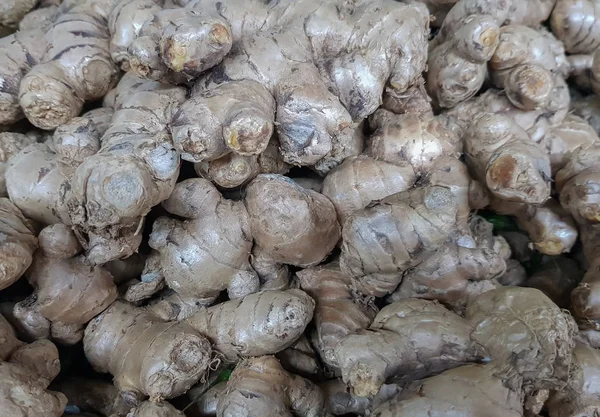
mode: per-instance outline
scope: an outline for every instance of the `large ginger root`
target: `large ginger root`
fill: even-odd
[[[26,218],[16,206],[6,198],[0,198],[0,290],[12,285],[15,281],[19,279],[31,264],[33,259],[33,254],[37,246],[38,241],[35,235],[36,232],[34,224]]]
[[[597,0],[557,0],[556,5],[552,13],[550,20],[552,30],[558,39],[562,41],[567,52],[573,54],[587,54],[593,52],[600,44],[600,27],[598,24],[599,12],[598,8],[600,4]]]
[[[67,122],[80,113],[85,102],[100,99],[113,87],[119,77],[118,69],[111,59],[109,51],[109,36],[107,24],[108,15],[114,0],[87,0],[83,2],[68,0],[61,5],[56,19],[44,38],[46,45],[44,55],[39,64],[34,66],[22,79],[19,91],[19,103],[29,121],[39,128],[51,130]]]
[[[216,22],[207,15],[196,21],[209,28],[198,32],[198,36],[207,37],[213,44],[222,40],[225,48],[232,39],[237,42],[232,51],[210,75],[197,82],[191,104],[184,105],[173,122],[175,143],[184,155],[194,160],[215,158],[212,154],[226,151],[227,147],[244,152],[256,153],[267,144],[271,131],[277,130],[284,160],[294,165],[315,165],[318,170],[325,173],[348,156],[360,153],[352,144],[355,125],[379,106],[384,87],[389,84],[394,91],[403,92],[418,80],[424,67],[428,13],[422,4],[400,4],[387,0],[372,0],[350,4],[338,1],[326,2],[318,0],[306,2],[284,1],[271,6],[256,2],[248,2],[231,7],[219,7],[221,22]],[[178,37],[176,31],[173,36],[163,36],[160,41],[169,44],[170,57],[185,73],[188,60],[193,71],[214,61],[212,55],[200,60]],[[197,2],[190,10],[199,14],[210,9],[208,4]],[[335,41],[326,34],[331,29],[337,34]],[[368,21],[378,23],[368,29],[362,24]],[[227,33],[225,23],[230,23],[232,33]],[[178,31],[188,32],[189,26]],[[245,99],[251,93],[252,100]],[[262,31],[253,33],[258,27]]]
[[[0,39],[0,60],[4,63],[0,71],[0,127],[10,125],[25,117],[19,104],[19,88],[21,80],[26,73],[35,65],[40,62],[44,54],[45,43],[39,40],[44,36],[44,32],[39,28],[21,31]]]
[[[289,373],[283,370],[277,359],[271,356],[262,356],[262,357],[246,359],[239,363],[233,372],[227,384],[225,391],[220,396],[217,408],[217,417],[236,417],[240,416],[257,417],[291,417],[292,415],[300,417],[317,417],[326,416],[325,401],[324,396],[318,386],[303,378]]]
[[[503,89],[511,103],[521,110],[533,110],[546,106],[553,99],[554,81],[553,73],[563,77],[567,76],[570,69],[565,55],[561,45],[550,33],[529,28],[525,26],[512,24],[501,28],[498,46],[489,62],[491,79],[496,87]]]
[[[51,338],[62,343],[73,344],[81,340],[85,324],[109,306],[117,298],[117,289],[112,279],[112,275],[102,267],[89,265],[84,256],[79,254],[81,247],[69,227],[61,224],[45,227],[40,233],[39,238],[40,249],[35,253],[32,265],[24,275],[36,291],[29,298],[15,305],[13,315],[21,331],[33,338]]]
[[[472,338],[473,326],[465,320],[434,301],[407,299],[398,301],[383,308],[375,318],[373,324],[366,330],[360,330],[340,340],[335,351],[344,382],[350,386],[355,394],[361,396],[375,395],[388,379],[409,382],[467,363],[484,359],[485,351],[482,346]]]
[[[490,208],[499,214],[515,216],[518,224],[528,235],[536,249],[540,252],[549,255],[557,255],[570,252],[577,240],[578,235],[577,228],[573,219],[567,211],[555,200],[551,198],[541,205],[534,205],[523,203],[513,202],[492,198]]]
[[[8,167],[10,158],[17,154],[27,146],[35,142],[35,140],[28,136],[20,133],[2,132],[0,135],[0,197],[5,197],[8,195],[6,187],[5,173]]]
[[[115,90],[105,97],[105,105],[115,110],[110,126],[101,139],[102,146],[97,153],[87,158],[75,171],[70,182],[71,188],[65,199],[73,225],[89,237],[88,247],[97,246],[94,256],[101,263],[128,256],[137,249],[141,240],[140,230],[145,216],[151,208],[167,198],[172,192],[179,170],[179,156],[173,147],[167,127],[172,107],[183,100],[185,95],[184,89],[151,82],[145,82],[132,75],[126,75]]]
[[[58,374],[60,370],[60,365],[57,347],[47,340],[38,340],[26,346],[15,337],[14,331],[2,316],[0,316],[0,328],[2,332],[2,339],[0,343],[0,408],[6,416],[25,417],[36,415],[51,417],[61,417],[68,400],[62,393],[47,390],[50,383]]]
[[[533,390],[554,389],[561,389],[568,380],[571,361],[571,351],[574,345],[573,337],[576,326],[570,315],[566,314],[539,290],[532,288],[504,287],[483,293],[468,303],[464,316],[473,326],[472,338],[486,347],[492,361],[512,367],[512,372],[523,377],[523,388],[526,394]]]
[[[311,338],[323,362],[330,368],[339,368],[335,352],[338,344],[345,336],[358,330],[367,328],[377,313],[377,309],[372,302],[356,293],[352,288],[352,281],[349,276],[340,272],[336,262],[322,266],[305,269],[296,273],[301,288],[305,291],[315,300],[314,323],[315,328]]]
[[[500,199],[504,200],[527,203],[540,204],[547,200],[550,195],[550,187],[551,171],[549,157],[540,146],[533,142],[527,133],[517,124],[507,117],[495,114],[483,114],[473,122],[464,137],[465,145],[465,153],[468,163],[478,179],[487,186],[491,193]]]
[[[546,404],[550,417],[576,417],[591,416],[600,413],[600,390],[597,382],[600,377],[600,351],[584,344],[578,343],[573,350],[573,357],[571,375],[565,388],[551,393],[549,400]]]
[[[495,363],[484,365],[467,365],[452,369],[418,382],[374,410],[372,417],[428,417],[432,416],[507,417],[523,417],[522,396],[520,392],[519,382],[517,378],[508,378],[494,368]]]
[[[177,292],[202,300],[213,300],[226,288],[231,299],[242,297],[258,290],[260,283],[257,275],[250,266],[249,257],[252,247],[252,238],[248,213],[243,203],[224,199],[218,191],[207,179],[188,179],[176,185],[172,194],[162,205],[171,213],[189,220],[184,221],[163,217],[155,221],[150,239],[150,246],[160,253],[160,266],[169,287]]]
[[[427,186],[400,193],[387,197],[372,207],[356,212],[346,220],[342,233],[342,251],[340,259],[341,270],[352,277],[357,288],[365,294],[381,296],[394,290],[400,281],[403,272],[423,261],[450,238],[456,229],[457,217],[457,201],[450,189],[438,186]]]
[[[436,105],[443,108],[450,108],[474,96],[481,88],[485,79],[487,63],[491,58],[499,42],[500,26],[507,18],[511,0],[459,0],[446,16],[438,34],[430,43],[429,47],[426,89]]]
[[[247,210],[254,243],[252,265],[261,278],[261,282],[269,288],[275,288],[287,283],[287,273],[281,271],[281,265],[292,265],[306,268],[320,263],[331,253],[340,238],[340,227],[333,204],[322,194],[303,188],[292,180],[283,176],[272,174],[263,174],[256,177],[247,187],[244,202]]]
[[[248,295],[241,299],[228,301],[200,311],[187,318],[185,322],[201,334],[207,337],[226,362],[235,362],[244,357],[274,354],[290,346],[303,334],[306,327],[312,318],[315,304],[311,297],[302,291],[296,289],[285,291],[263,291],[259,293]]]
[[[110,372],[114,377],[114,383],[131,404],[135,405],[138,398],[144,394],[154,401],[177,396],[185,392],[207,372],[211,359],[212,350],[209,341],[199,334],[187,324],[175,322],[161,322],[142,308],[137,308],[124,302],[118,301],[89,323],[85,331],[84,348],[86,356],[91,365],[99,372]]]

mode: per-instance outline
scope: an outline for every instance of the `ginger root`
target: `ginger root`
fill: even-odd
[[[351,387],[354,394],[361,396],[375,395],[387,380],[408,382],[429,376],[454,367],[484,359],[486,352],[482,345],[473,338],[474,327],[470,323],[434,301],[407,299],[395,302],[383,308],[378,314],[369,328],[348,335],[340,340],[336,346],[335,353],[345,383]]]

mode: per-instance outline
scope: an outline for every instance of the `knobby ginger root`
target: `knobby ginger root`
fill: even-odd
[[[106,310],[89,323],[85,331],[84,348],[86,356],[91,365],[99,372],[110,372],[114,377],[115,386],[134,404],[140,396],[147,395],[154,401],[177,396],[185,392],[206,373],[210,364],[212,350],[209,341],[185,323],[160,321],[142,308],[138,308],[124,302],[116,301]]]
[[[57,224],[43,229],[39,234],[40,249],[35,253],[32,265],[25,274],[29,282],[35,289],[34,294],[24,301],[16,304],[12,313],[20,329],[33,338],[50,337],[57,341],[68,344],[78,343],[83,336],[83,326],[110,305],[117,298],[117,290],[110,273],[100,266],[90,266],[83,255],[77,255],[82,249],[69,227],[61,224]],[[29,320],[33,317],[38,319],[33,323]]]
[[[377,308],[369,299],[361,296],[352,289],[352,281],[349,276],[341,272],[336,262],[326,265],[302,270],[296,273],[301,288],[305,291],[315,300],[314,323],[315,328],[312,336],[312,340],[323,362],[332,369],[339,368],[335,352],[337,347],[342,338],[355,331],[367,328],[377,313]]]
[[[346,220],[342,233],[342,250],[340,258],[341,271],[352,277],[357,288],[365,294],[381,296],[394,290],[401,278],[403,272],[423,261],[448,240],[456,228],[458,208],[456,198],[449,189],[438,186],[427,186],[388,196],[372,207],[356,212]]]
[[[20,152],[22,149],[35,142],[35,140],[24,134],[9,132],[2,132],[0,135],[0,197],[5,197],[8,195],[6,187],[5,173],[9,165],[9,159]]]
[[[389,379],[397,381],[410,382],[467,363],[482,360],[486,354],[483,346],[472,338],[473,326],[465,320],[434,301],[407,299],[395,302],[383,308],[378,314],[369,328],[348,335],[339,341],[335,354],[341,369],[342,378],[355,395],[366,396],[375,395],[383,384]]]
[[[252,238],[249,215],[243,203],[224,199],[217,189],[206,179],[188,179],[176,185],[170,197],[163,204],[167,211],[188,220],[181,221],[163,216],[155,221],[149,243],[151,247],[160,252],[160,266],[169,287],[179,293],[200,299],[215,299],[221,291],[227,289],[230,299],[242,297],[259,289],[260,283],[257,275],[250,266],[249,255],[252,249]]]
[[[312,298],[302,291],[295,289],[286,291],[273,291],[269,290],[249,295],[241,299],[228,301],[202,310],[185,319],[186,323],[210,340],[214,348],[226,362],[235,362],[244,357],[274,354],[292,345],[303,333],[312,318],[315,304]]]
[[[523,416],[522,396],[520,390],[518,378],[511,378],[504,376],[502,372],[494,368],[495,363],[483,365],[466,365],[446,371],[440,374],[415,383],[397,396],[382,404],[374,410],[372,417],[420,417],[441,416],[456,417],[460,416],[519,417]]]
[[[250,417],[290,417],[294,415],[300,417],[319,417],[326,416],[325,401],[324,396],[320,389],[310,381],[299,376],[293,375],[283,370],[277,359],[271,356],[262,356],[262,357],[246,359],[240,362],[233,372],[224,391],[219,398],[217,409],[217,417],[235,417],[243,415]]]
[[[15,281],[19,279],[31,264],[33,260],[33,255],[38,243],[35,225],[23,215],[19,209],[9,200],[5,198],[0,198],[0,290],[12,285]]]
[[[109,36],[107,24],[108,15],[113,4],[113,0],[87,0],[83,2],[76,2],[71,0],[63,3],[53,24],[46,34],[42,43],[46,44],[44,55],[40,63],[36,65],[23,77],[19,90],[19,103],[29,121],[39,128],[51,130],[67,122],[80,113],[85,102],[100,99],[111,89],[118,79],[118,69],[111,59],[109,51]]]
[[[592,416],[600,412],[600,391],[597,381],[600,376],[600,351],[584,344],[578,343],[573,350],[573,358],[571,375],[565,388],[551,393],[549,400],[546,404],[550,417],[565,417]]]
[[[533,142],[527,133],[518,125],[507,117],[495,114],[483,114],[475,120],[466,133],[464,138],[465,144],[465,154],[469,165],[481,182],[486,184],[491,193],[500,199],[504,200],[527,203],[540,204],[546,201],[550,195],[550,187],[551,171],[549,157],[540,146]]]
[[[4,318],[0,315],[0,327],[3,331],[0,346],[0,409],[7,415],[18,417],[28,417],[34,415],[41,415],[51,417],[61,417],[68,400],[62,393],[47,390],[50,383],[58,375],[60,368],[58,350],[49,340],[39,340],[27,345],[19,342],[16,338],[13,330]]]
[[[443,108],[451,108],[475,95],[481,88],[485,79],[487,63],[491,58],[499,42],[500,26],[508,15],[511,0],[460,0],[453,7],[446,16],[438,34],[430,43],[429,48],[427,71],[427,90],[436,105]]]
[[[472,338],[484,346],[495,363],[513,367],[509,372],[522,376],[524,393],[529,393],[533,390],[550,389],[561,389],[568,380],[571,361],[571,351],[574,346],[573,338],[576,327],[572,317],[564,312],[539,290],[532,288],[504,287],[483,293],[468,303],[465,313],[465,319],[473,325]]]
[[[324,195],[302,187],[287,177],[273,174],[260,174],[247,187],[244,201],[254,242],[252,253],[252,265],[261,278],[261,283],[269,288],[276,288],[287,283],[286,273],[280,269],[282,265],[292,265],[306,268],[320,263],[331,253],[340,238],[340,227],[333,204]]]

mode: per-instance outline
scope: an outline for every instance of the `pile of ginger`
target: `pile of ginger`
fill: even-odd
[[[373,417],[593,417],[600,411],[600,0],[3,0],[0,10],[0,270],[0,417],[292,417],[368,416]]]

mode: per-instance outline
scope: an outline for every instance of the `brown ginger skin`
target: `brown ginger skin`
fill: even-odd
[[[217,410],[217,417],[236,417],[242,415],[250,417],[290,417],[294,415],[300,417],[315,417],[326,416],[324,395],[318,387],[308,380],[284,371],[277,359],[272,356],[264,356],[260,357],[245,359],[238,364],[231,376],[224,391],[219,398]]]
[[[307,337],[303,335],[289,347],[276,354],[276,358],[278,359],[285,370],[292,373],[309,378],[313,377],[314,378],[319,376],[323,371],[316,353]]]
[[[34,224],[24,216],[21,212],[11,201],[6,198],[0,198],[0,263],[2,266],[0,269],[0,289],[3,289],[11,285],[20,278],[31,264],[33,260],[33,254],[37,246],[38,241],[35,235],[36,231]]]
[[[561,389],[568,380],[571,361],[571,351],[574,345],[573,336],[576,328],[571,316],[565,313],[537,288],[503,287],[483,293],[468,303],[465,313],[465,319],[473,325],[472,337],[486,348],[492,361],[512,367],[512,371],[523,378],[523,389],[527,394],[533,390],[552,389]]]
[[[465,320],[434,301],[414,299],[408,299],[395,302],[383,308],[378,314],[369,328],[357,331],[340,340],[335,353],[340,366],[343,380],[351,388],[353,393],[360,396],[375,395],[388,379],[409,382],[458,366],[483,359],[486,354],[483,346],[472,338],[473,326]]]
[[[277,279],[279,265],[286,264],[307,268],[322,262],[334,248],[340,238],[340,228],[334,206],[328,198],[317,192],[303,188],[292,180],[284,176],[272,174],[260,174],[247,187],[244,201],[249,217],[250,226],[254,240],[253,257],[253,266],[261,278],[261,282],[269,282]]]
[[[500,371],[494,368],[495,363],[482,365],[472,364],[448,370],[440,374],[415,383],[395,397],[384,403],[374,410],[372,417],[425,417],[434,416],[457,417],[523,417],[522,397],[519,385],[518,378],[508,378]]]
[[[178,184],[169,198],[162,204],[170,213],[188,219],[183,221],[162,217],[155,221],[150,239],[150,246],[160,253],[160,267],[168,285],[177,292],[200,299],[215,299],[221,291],[227,289],[230,299],[242,297],[258,290],[260,284],[258,276],[249,265],[249,255],[252,249],[252,236],[250,228],[249,216],[243,203],[224,199],[217,189],[208,180],[196,178],[186,180]]]
[[[87,0],[81,3],[67,1],[62,4],[56,19],[44,38],[46,46],[45,52],[39,64],[34,66],[23,78],[19,90],[19,103],[30,122],[41,129],[51,130],[67,122],[80,113],[85,102],[100,99],[112,88],[118,79],[118,69],[111,59],[109,51],[108,15],[113,2],[108,0],[101,1]],[[73,35],[75,31],[86,35]]]
[[[352,287],[352,281],[350,277],[339,270],[339,265],[335,262],[326,265],[305,269],[296,273],[301,288],[305,291],[315,300],[316,304],[314,315],[314,324],[315,328],[312,337],[313,344],[319,353],[322,361],[328,366],[335,369],[339,367],[335,352],[339,343],[345,336],[358,330],[368,328],[378,311],[374,304],[367,298],[360,296]]]
[[[456,228],[458,206],[456,198],[448,188],[437,186],[425,186],[387,197],[372,207],[356,212],[347,219],[342,232],[342,250],[340,258],[341,271],[353,277],[355,287],[365,294],[381,296],[394,290],[400,281],[403,272],[421,262],[448,240]]]
[[[144,310],[118,300],[101,314],[89,323],[85,331],[84,348],[86,356],[91,365],[99,372],[110,372],[114,377],[115,386],[135,405],[135,399],[145,395],[150,397],[153,401],[174,397],[185,392],[207,372],[211,358],[211,346],[207,339],[200,335],[187,324],[175,322],[162,322]]]
[[[83,336],[83,328],[85,324],[109,306],[117,298],[117,290],[110,273],[102,267],[89,265],[84,256],[77,254],[82,250],[70,227],[61,224],[57,224],[44,228],[39,235],[40,249],[36,252],[32,265],[26,273],[27,280],[35,289],[34,294],[24,301],[16,304],[13,310],[13,314],[21,329],[32,338],[51,337],[56,340],[68,344],[77,343]],[[34,326],[27,318],[33,316],[38,317]]]
[[[550,195],[550,185],[551,171],[549,157],[544,152],[539,145],[533,142],[525,131],[509,118],[501,115],[489,114],[483,114],[475,120],[464,136],[466,158],[477,179],[486,184],[491,193],[500,199],[504,200],[527,203],[540,204],[547,200]]]
[[[185,323],[209,339],[216,351],[220,353],[222,360],[233,363],[244,357],[274,354],[292,345],[303,333],[312,318],[315,305],[314,300],[301,290],[294,289],[286,291],[269,290],[249,295],[240,299],[228,301],[199,311],[186,319]]]
[[[600,391],[598,387],[597,380],[600,376],[600,351],[582,343],[578,343],[573,350],[573,361],[571,375],[567,384],[563,390],[552,392],[548,401],[546,404],[550,417],[578,417],[591,416],[600,412]]]

